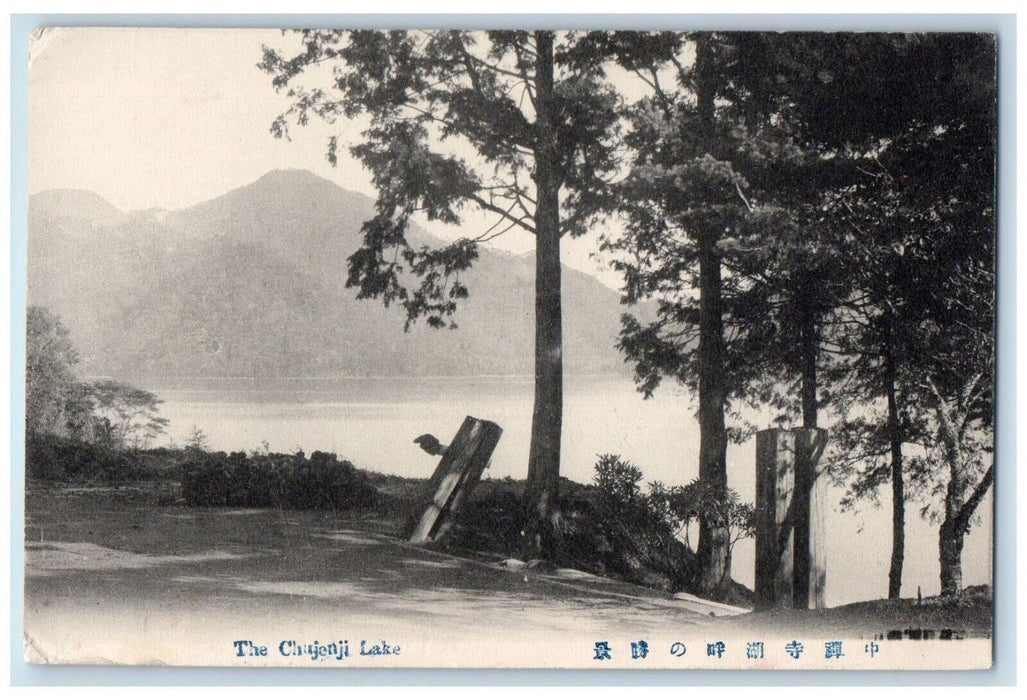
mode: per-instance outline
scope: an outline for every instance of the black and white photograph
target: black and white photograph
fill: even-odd
[[[24,658],[29,664],[241,667],[818,670],[981,670],[993,666],[995,491],[1014,464],[995,464],[999,127],[998,35],[979,31],[782,31],[697,28],[593,30],[585,20],[566,29],[185,28],[44,26],[32,33],[28,53],[24,407]]]

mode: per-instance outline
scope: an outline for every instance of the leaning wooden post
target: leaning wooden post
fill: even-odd
[[[816,467],[826,445],[827,431],[820,429],[770,430],[757,432],[756,451],[757,484],[756,489],[756,581],[755,600],[757,608],[823,608],[826,573],[824,515],[826,499],[826,481],[818,472]]]
[[[418,522],[409,539],[410,543],[421,544],[441,539],[451,526],[453,516],[461,503],[467,498],[488,465],[492,454],[502,434],[499,424],[467,416],[453,440],[443,455],[424,493],[424,497],[417,507]]]

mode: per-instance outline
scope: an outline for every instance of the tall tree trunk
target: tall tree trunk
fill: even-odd
[[[962,591],[962,572],[961,561],[964,539],[973,516],[992,484],[994,477],[994,465],[989,468],[967,499],[962,499],[967,487],[959,459],[958,436],[953,432],[947,437],[943,426],[943,439],[946,443],[947,458],[950,464],[950,479],[946,494],[945,507],[945,516],[939,531],[939,554],[941,595],[959,595]]]
[[[896,371],[893,353],[891,320],[887,319],[885,339],[884,378],[888,412],[887,421],[887,430],[890,447],[892,496],[892,548],[889,575],[889,599],[897,599],[901,598],[901,585],[904,560],[904,549],[905,497],[902,446],[902,438],[896,382]]]
[[[727,436],[725,425],[726,386],[721,267],[720,252],[717,247],[719,233],[712,227],[698,235],[699,255],[700,316],[699,363],[699,426],[700,430],[699,479],[714,495],[725,497],[727,489],[726,452]],[[703,519],[700,523],[697,557],[700,565],[698,590],[721,598],[727,591],[730,583],[730,537],[726,521]],[[699,137],[712,144],[714,135],[716,84],[712,38],[704,35],[697,40],[695,71]]]
[[[817,387],[817,368],[819,341],[816,312],[811,303],[807,301],[802,306],[800,335],[801,349],[801,395],[803,427],[809,429],[817,428],[818,418]],[[807,284],[805,294],[811,293]]]
[[[535,150],[537,201],[535,216],[536,242],[535,320],[536,324],[535,359],[535,389],[527,483],[525,493],[525,553],[527,557],[552,558],[560,545],[560,519],[558,500],[563,397],[561,284],[559,211],[560,167],[557,151],[553,81],[554,77],[552,32],[535,33],[537,57],[535,85],[536,93],[537,127]]]
[[[962,579],[961,558],[964,538],[969,517],[964,521],[964,495],[966,490],[965,477],[960,463],[959,440],[956,426],[949,420],[951,416],[940,399],[936,408],[939,419],[939,439],[943,446],[949,473],[949,477],[944,504],[944,519],[939,530],[939,554],[941,595],[958,595],[962,590]]]
[[[955,520],[946,516],[939,531],[939,554],[941,594],[945,596],[959,595],[962,590],[962,575],[961,560],[964,541],[964,531]]]
[[[816,480],[816,438],[809,442],[809,450],[796,444],[795,459],[794,508],[793,515],[795,526],[793,532],[794,553],[793,564],[793,603],[796,608],[805,609],[812,603],[817,606],[817,594],[811,595],[811,570],[819,568],[811,555],[811,540],[813,536],[811,498]],[[807,275],[799,291],[799,352],[801,383],[802,424],[804,429],[816,430],[818,421],[817,384],[817,367],[819,344],[816,310],[812,302],[813,292]]]
[[[720,259],[714,236],[704,236],[700,242],[699,264],[700,270],[699,407],[700,448],[699,453],[699,480],[716,495],[726,496],[727,484],[726,458],[727,438],[724,415],[726,399],[724,368],[724,353]],[[705,519],[700,522],[699,540],[697,553],[701,569],[698,589],[707,593],[723,593],[730,580],[729,535],[726,523]]]

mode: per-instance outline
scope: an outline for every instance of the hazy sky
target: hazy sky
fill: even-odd
[[[204,201],[249,183],[275,168],[306,168],[344,187],[374,196],[368,175],[340,149],[340,165],[333,169],[325,159],[326,138],[332,133],[356,140],[360,127],[338,122],[334,127],[318,122],[292,130],[292,141],[273,138],[268,130],[273,119],[288,106],[288,98],[273,91],[269,76],[258,69],[262,43],[284,48],[298,45],[298,39],[273,29],[78,29],[48,30],[32,43],[29,85],[29,193],[56,188],[91,189],[122,209],[180,208]],[[592,272],[604,269],[588,257],[596,248],[592,236],[564,243],[564,260],[571,266]],[[534,249],[532,236],[512,231],[493,244],[519,253]],[[488,222],[468,218],[464,235],[476,235]],[[601,277],[613,287],[617,279],[609,270]],[[456,235],[430,226],[441,235]]]
[[[288,104],[288,98],[275,94],[268,75],[257,69],[262,43],[288,45],[296,40],[269,30],[139,29],[56,29],[33,44],[29,83],[29,192],[53,188],[90,188],[123,209],[187,206],[251,182],[273,168],[299,167],[310,169],[348,188],[372,194],[369,182],[358,166],[331,168],[324,159],[326,127],[318,123],[296,133],[292,142],[272,138],[268,129],[275,116]]]

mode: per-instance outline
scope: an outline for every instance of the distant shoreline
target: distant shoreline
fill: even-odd
[[[444,382],[448,381],[459,384],[476,381],[483,381],[507,384],[534,384],[534,376],[530,374],[504,375],[343,375],[321,376],[278,376],[272,377],[250,376],[187,376],[165,377],[130,377],[117,379],[154,391],[168,391],[198,389],[208,386],[239,390],[258,389],[295,384],[315,388],[318,383],[329,385],[342,382]],[[631,374],[565,374],[564,379],[569,382],[586,381],[623,381],[633,385]],[[116,379],[108,375],[83,376],[83,382]]]
[[[160,378],[165,381],[169,379],[178,381],[191,380],[326,380],[349,379],[475,379],[479,378],[502,379],[534,379],[534,374],[481,374],[471,375],[336,375],[314,376],[262,376],[240,375],[197,375],[193,376],[187,375]],[[564,378],[609,378],[613,379],[626,378],[625,374],[581,374],[565,373]],[[108,375],[92,375],[82,377],[86,381],[93,381],[103,379],[115,379]],[[157,379],[148,377],[135,377],[136,382],[145,382]]]

